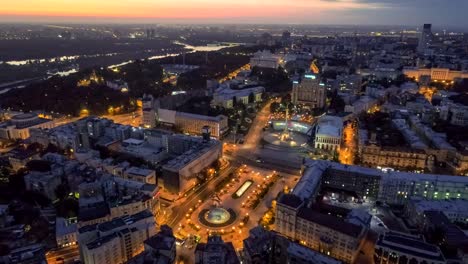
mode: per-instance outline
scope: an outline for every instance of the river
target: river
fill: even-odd
[[[34,58],[23,60],[15,60],[0,62],[1,63],[10,65],[15,66],[21,66],[26,65],[32,62],[37,63],[55,62],[72,61],[76,60],[80,58],[90,58],[104,56],[114,56],[120,53],[108,53],[106,54],[77,55],[62,56],[51,58]],[[184,43],[177,41],[173,41],[174,44],[182,45],[184,49],[189,50],[185,53],[190,53],[200,51],[215,51],[219,50],[223,48],[235,46],[240,45],[236,43],[222,44],[219,45],[215,44],[210,44],[203,46],[194,46]],[[149,60],[159,59],[167,57],[177,56],[183,53],[181,52],[177,53],[167,53],[163,55],[160,55],[148,57]],[[117,67],[133,62],[133,60],[129,60],[121,63],[109,66],[109,68]],[[164,48],[160,51],[164,52]]]
[[[232,43],[220,45],[216,45],[210,44],[203,46],[194,46],[184,43],[177,41],[172,42],[175,44],[182,45],[186,51],[184,52],[174,53],[170,53],[163,55],[159,55],[153,56],[146,58],[149,60],[153,60],[165,58],[178,56],[184,53],[186,53],[184,54],[202,51],[204,52],[215,51],[225,48],[241,45],[237,43]],[[118,64],[108,66],[108,68],[116,68],[133,62],[133,60],[129,60]]]
[[[210,51],[216,51],[224,48],[242,45],[238,43],[216,44],[210,44],[202,46],[193,46],[182,42],[174,41],[174,44],[182,45],[185,51],[176,53],[167,53],[165,54],[147,57],[148,60],[153,60],[165,58],[170,57],[174,57],[183,54],[191,53],[201,51],[205,52]],[[89,58],[101,56],[114,56],[119,53],[108,53],[106,54],[82,55],[63,56],[52,58],[32,59],[17,61],[10,61],[0,62],[0,64],[4,63],[5,64],[16,66],[21,66],[26,65],[32,62],[37,63],[56,62],[60,62],[67,61],[71,62],[80,58]],[[4,86],[0,85],[0,94],[4,93],[12,89],[26,87],[24,86],[32,81],[30,79],[26,80],[21,80],[14,83],[5,84]],[[78,72],[79,68],[77,67],[70,67],[63,71],[56,71],[51,75],[46,78],[48,78],[53,75],[66,76],[70,74]],[[128,60],[120,63],[108,66],[109,69],[120,67],[127,64],[134,62],[134,60]],[[164,48],[160,51],[164,52]],[[16,86],[13,84],[19,84]]]

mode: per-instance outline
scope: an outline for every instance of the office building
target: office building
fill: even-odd
[[[405,67],[403,70],[403,74],[410,78],[414,78],[417,82],[418,81],[426,76],[432,81],[443,82],[454,82],[454,81],[468,78],[468,72],[460,71],[456,71],[445,68],[417,68]]]
[[[175,116],[175,127],[181,130],[181,132],[186,133],[192,135],[201,135],[202,128],[206,126],[210,127],[212,136],[216,138],[222,138],[228,130],[228,118],[223,115],[214,116],[216,117],[181,112],[177,112]]]
[[[202,128],[205,126],[209,126],[211,130],[211,135],[216,138],[222,138],[229,129],[228,124],[228,118],[223,115],[213,116],[209,116],[189,113],[166,109],[158,108],[157,110],[158,120],[160,123],[173,126],[173,127],[181,132],[188,134],[195,135],[201,135]]]
[[[298,104],[302,105],[311,109],[320,109],[325,106],[326,92],[326,88],[324,84],[320,82],[319,77],[315,75],[311,74],[305,74],[300,81],[294,81],[292,91],[291,98],[292,104]]]
[[[269,51],[267,50],[263,50],[265,51],[260,51],[256,52],[252,58],[250,60],[250,65],[253,69],[253,67],[265,68],[276,69],[280,66],[281,58],[280,56],[273,54]]]
[[[253,103],[262,102],[262,95],[266,89],[260,86],[239,88],[240,89],[232,89],[227,85],[223,85],[214,91],[212,104],[217,106],[221,106],[225,108],[232,108],[236,103],[240,103],[246,105]]]
[[[419,37],[419,41],[417,49],[418,53],[424,54],[425,53],[427,48],[432,44],[433,35],[432,34],[432,25],[430,24],[424,24],[421,32]]]
[[[158,180],[158,184],[169,192],[176,193],[182,193],[194,187],[198,181],[197,176],[202,171],[220,158],[222,157],[222,145],[220,141],[214,140],[205,141],[201,138],[197,138],[181,135],[175,135],[169,138],[167,151],[175,157],[170,160],[164,165],[162,167],[162,176]]]

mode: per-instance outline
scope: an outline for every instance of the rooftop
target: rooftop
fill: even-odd
[[[143,176],[147,176],[153,173],[155,171],[148,169],[146,169],[138,167],[132,167],[128,169],[124,172],[129,173],[135,175]]]
[[[421,238],[399,233],[394,232],[390,232],[380,236],[376,244],[378,246],[390,248],[397,251],[427,259],[438,261],[443,261],[444,257],[437,246],[427,243],[421,240]]]
[[[304,176],[311,174],[319,178],[317,181],[320,181],[321,175],[327,170],[334,169],[332,170],[344,171],[352,173],[358,173],[362,175],[366,175],[370,177],[379,177],[385,180],[417,181],[421,181],[436,182],[440,181],[447,182],[468,184],[468,177],[460,176],[447,175],[425,174],[406,172],[390,171],[392,172],[384,172],[380,170],[358,166],[352,166],[328,161],[320,160],[306,160],[304,164],[306,168],[304,172]],[[293,192],[293,193],[297,190],[297,185]],[[302,181],[302,179],[298,184]]]
[[[362,226],[346,222],[342,219],[328,214],[324,214],[313,208],[301,207],[296,217],[302,218],[315,223],[319,225],[327,227],[331,229],[347,235],[353,237],[357,237],[361,234],[363,230]]]
[[[321,264],[338,264],[343,263],[340,261],[332,258],[322,254],[309,248],[302,246],[296,243],[289,243],[287,250],[288,256],[290,257],[294,257],[303,259],[308,261],[308,263]]]
[[[69,223],[66,219],[61,217],[57,217],[56,220],[56,236],[60,236],[77,232],[77,224],[75,223]]]
[[[343,119],[337,116],[333,116],[325,115],[318,120],[317,125],[318,128],[317,133],[318,134],[326,135],[334,137],[341,137],[341,130],[343,126]]]
[[[80,207],[78,218],[79,221],[87,221],[99,218],[104,217],[110,213],[108,206],[103,202],[97,204],[95,204],[91,207]],[[81,233],[81,228],[80,231]]]
[[[225,100],[232,99],[234,96],[239,97],[243,97],[248,96],[252,93],[255,94],[259,93],[263,93],[265,90],[265,88],[261,86],[258,86],[241,89],[232,89],[228,86],[224,86],[226,87],[221,87],[216,90],[213,95],[215,99],[220,99]]]
[[[189,150],[185,152],[166,163],[163,167],[163,169],[177,171],[183,168],[188,164],[197,159],[204,154],[208,152],[215,147],[220,146],[220,142],[216,140],[211,140],[207,142],[203,142],[202,138],[197,138],[198,144],[193,145]],[[190,137],[190,141],[194,139],[194,137]],[[179,135],[182,136],[184,135]]]
[[[317,189],[319,186],[323,174],[327,168],[327,164],[325,163],[316,162],[312,164],[304,171],[302,176],[291,193],[298,197],[302,200],[306,200],[311,198],[318,190]]]
[[[468,201],[463,199],[441,200],[430,200],[418,198],[412,198],[411,201],[417,210],[422,212],[427,211],[433,211],[431,210],[446,212],[458,212],[464,214],[468,214]]]
[[[195,114],[184,112],[176,112],[176,116],[193,119],[204,120],[206,121],[219,122],[222,120],[227,118],[227,117],[222,115],[212,116],[205,115]]]
[[[152,248],[158,250],[158,249],[165,250],[170,250],[174,245],[176,240],[170,228],[162,228],[165,226],[161,227],[161,231],[156,234],[155,236],[151,237],[144,242],[146,244]]]
[[[298,196],[291,194],[282,194],[279,198],[278,202],[285,205],[293,208],[297,208],[302,205],[303,201]]]
[[[134,223],[141,220],[149,217],[153,217],[153,214],[147,210],[145,210],[133,215],[128,216],[124,216],[112,219],[112,220],[98,225],[97,228],[100,232],[108,232],[114,229]]]
[[[16,148],[6,153],[6,155],[12,158],[21,160],[29,158],[37,154],[38,154],[38,152],[24,148]]]
[[[89,250],[95,249],[99,247],[103,244],[105,244],[118,237],[117,233],[114,233],[109,235],[101,237],[86,245]]]

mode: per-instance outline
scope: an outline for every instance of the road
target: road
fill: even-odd
[[[49,251],[46,256],[48,264],[56,264],[63,263],[61,260],[62,258],[65,264],[72,263],[75,261],[73,260],[79,259],[79,249],[78,245],[74,245],[76,246],[72,246],[60,249],[53,251]]]
[[[195,206],[198,202],[198,200],[204,200],[211,196],[215,191],[216,185],[220,182],[232,172],[235,170],[235,167],[229,166],[218,176],[205,183],[199,188],[194,192],[190,194],[181,202],[175,202],[172,206],[173,209],[172,218],[167,224],[174,229],[185,216],[186,212],[189,212],[190,208]]]
[[[250,64],[246,64],[237,69],[233,71],[223,78],[219,79],[218,82],[221,83],[232,78],[235,78],[239,72],[246,70],[250,70]]]
[[[270,100],[258,113],[251,126],[248,133],[244,139],[244,144],[237,144],[235,149],[231,151],[231,154],[225,156],[234,162],[238,162],[240,164],[245,164],[266,169],[270,169],[291,174],[298,174],[300,167],[300,163],[285,162],[284,160],[277,160],[271,157],[260,162],[257,162],[258,155],[257,151],[261,142],[263,134],[263,128],[268,124],[270,113],[270,105],[276,100]]]
[[[130,113],[117,115],[106,115],[101,117],[105,118],[110,119],[114,121],[116,123],[125,125],[138,126],[141,124],[142,124],[142,118],[141,114],[137,114],[135,111],[134,113]]]
[[[377,239],[377,234],[371,230],[370,230],[367,235],[364,239],[361,250],[360,251],[356,259],[355,263],[364,264],[372,264],[374,263],[374,259],[373,259],[375,243]]]
[[[343,146],[339,151],[339,159],[340,163],[349,165],[353,165],[357,150],[357,130],[353,125],[351,122],[344,127],[343,134]]]
[[[244,156],[253,154],[259,145],[262,138],[263,133],[263,129],[267,124],[269,119],[270,111],[270,104],[275,100],[270,100],[257,114],[255,119],[254,119],[252,124],[247,135],[245,136],[244,140],[244,144],[240,145],[238,149],[238,154]]]
[[[142,122],[142,118],[141,114],[137,114],[137,112],[132,112],[134,113],[130,113],[115,115],[107,115],[101,116],[99,117],[106,118],[112,120],[116,123],[126,125],[139,126]],[[55,125],[58,126],[68,124],[74,122],[75,122],[80,119],[87,117],[85,116],[81,116],[79,117],[62,117],[55,120]]]

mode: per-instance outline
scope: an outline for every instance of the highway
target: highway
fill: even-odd
[[[106,118],[112,120],[116,123],[126,125],[139,126],[142,122],[142,118],[141,114],[137,114],[137,112],[132,112],[134,113],[130,113],[115,115],[107,115],[101,116],[99,117]],[[87,117],[85,116],[82,116],[78,117],[63,117],[56,119],[55,120],[55,125],[58,126],[68,124],[74,122],[75,122],[80,119]]]

